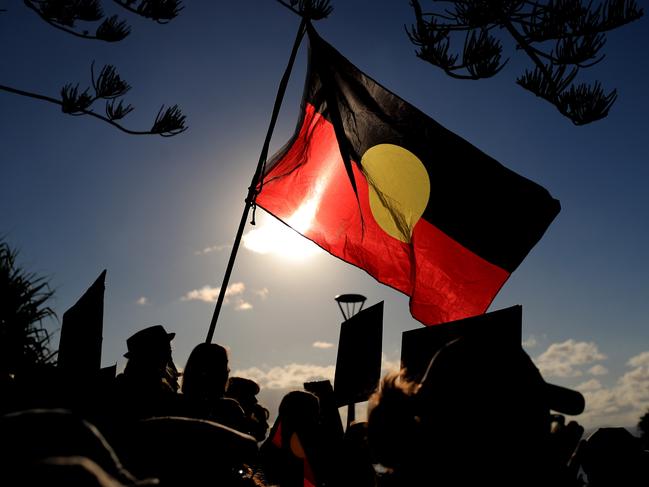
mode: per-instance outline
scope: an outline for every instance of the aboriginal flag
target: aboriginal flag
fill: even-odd
[[[294,136],[268,163],[256,202],[261,207],[330,253],[365,270],[379,281],[410,296],[410,311],[415,318],[428,325],[451,321],[483,313],[504,283],[542,236],[560,209],[560,204],[541,186],[511,171],[367,76],[327,43],[309,26],[309,64],[300,117]]]

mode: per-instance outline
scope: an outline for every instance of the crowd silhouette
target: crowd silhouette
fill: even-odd
[[[93,374],[83,371],[63,376],[54,368],[45,368],[36,373],[6,378],[0,402],[0,430],[2,486],[211,486],[352,487],[513,485],[558,487],[649,486],[649,452],[624,428],[601,428],[585,439],[583,427],[556,412],[571,414],[579,393],[547,384],[522,348],[497,354],[478,339],[467,336],[451,340],[434,355],[422,380],[414,381],[398,370],[385,376],[369,401],[367,421],[355,422],[343,429],[334,389],[329,381],[310,382],[283,397],[275,423],[269,428],[269,411],[258,402],[259,385],[251,379],[230,376],[228,351],[219,344],[201,343],[193,349],[181,374],[173,361],[171,342],[175,335],[159,324],[142,329],[127,339],[124,371],[115,377],[114,369]]]

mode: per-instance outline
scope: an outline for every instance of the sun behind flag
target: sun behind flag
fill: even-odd
[[[483,313],[507,279],[541,237],[560,209],[559,203],[542,187],[508,169],[365,75],[326,42],[309,26],[309,65],[300,119],[293,137],[268,163],[255,203],[330,253],[365,270],[379,281],[410,296],[410,307],[413,317],[428,325],[445,322]]]

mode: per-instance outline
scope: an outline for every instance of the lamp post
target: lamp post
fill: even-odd
[[[349,320],[353,316],[361,311],[367,298],[360,294],[341,294],[334,297],[345,321]],[[351,403],[347,405],[347,429],[355,419],[355,403]]]
[[[334,297],[337,303],[345,321],[349,319],[356,314],[361,311],[367,298],[365,296],[358,294],[341,294]]]

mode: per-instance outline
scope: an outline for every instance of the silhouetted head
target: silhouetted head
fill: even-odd
[[[415,394],[419,385],[407,380],[398,373],[391,373],[383,378],[377,391],[371,397],[368,404],[368,412],[367,437],[374,462],[393,470],[410,469],[409,465],[416,464],[422,440],[423,431],[421,427]]]
[[[303,458],[305,454],[305,449],[313,449],[318,442],[320,414],[319,400],[314,394],[304,391],[291,391],[283,397],[279,407],[278,416],[267,441],[286,451],[290,451],[296,457]]]
[[[643,450],[639,439],[635,437],[625,428],[618,427],[616,428],[600,428],[589,437],[580,447],[581,464],[588,478],[588,485],[595,487],[617,485],[628,487],[637,487],[649,485],[649,454]]]
[[[285,395],[280,404],[279,409],[279,417],[282,422],[282,427],[284,432],[296,432],[301,433],[306,430],[310,430],[318,424],[320,416],[319,400],[314,394],[304,391],[292,391]]]
[[[171,342],[175,336],[175,333],[168,333],[162,325],[154,325],[141,330],[137,332],[127,339],[127,347],[128,351],[124,356],[130,361],[145,362],[157,365],[162,369],[166,366],[167,362],[171,360]]]
[[[539,471],[529,485],[540,485],[551,481],[542,475],[552,475],[547,468],[551,436],[551,410],[552,397],[539,371],[520,346],[503,348],[490,347],[477,337],[463,337],[450,342],[439,350],[431,361],[417,394],[417,409],[427,436],[430,440],[432,453],[448,471],[459,471],[459,485],[475,483],[481,478],[505,483],[513,481],[525,472]],[[471,469],[462,469],[461,465],[472,465]]]
[[[212,343],[201,343],[194,348],[187,361],[183,374],[183,380],[182,391],[185,395],[197,398],[210,399],[223,397],[229,377],[228,356],[226,349],[220,345]]]
[[[258,403],[256,395],[260,392],[260,386],[254,381],[246,378],[238,377],[230,377],[228,383],[225,395],[236,400],[240,405],[247,417],[247,431],[259,441],[264,441],[269,427],[268,421],[269,417],[269,411],[264,407]]]
[[[310,477],[309,471],[318,478],[324,470],[322,463],[321,449],[323,445],[322,433],[320,427],[320,409],[318,397],[307,391],[292,391],[285,395],[280,404],[277,418],[270,435],[263,446],[265,450],[279,448],[281,452],[279,469],[281,479],[278,484],[295,485],[291,482]],[[315,479],[311,478],[310,482],[316,485]]]
[[[460,427],[468,434],[475,431],[481,431],[503,435],[506,430],[515,438],[523,434],[533,443],[550,435],[550,409],[573,415],[581,413],[584,407],[584,398],[578,392],[545,383],[538,369],[520,346],[506,349],[495,350],[476,337],[464,337],[455,340],[442,347],[432,359],[417,394],[422,421],[443,428],[458,421],[452,430],[457,432]],[[448,418],[445,423],[438,422],[440,417]]]
[[[257,403],[256,395],[260,393],[260,386],[255,381],[241,377],[231,377],[228,382],[226,395],[237,400],[245,411]]]

